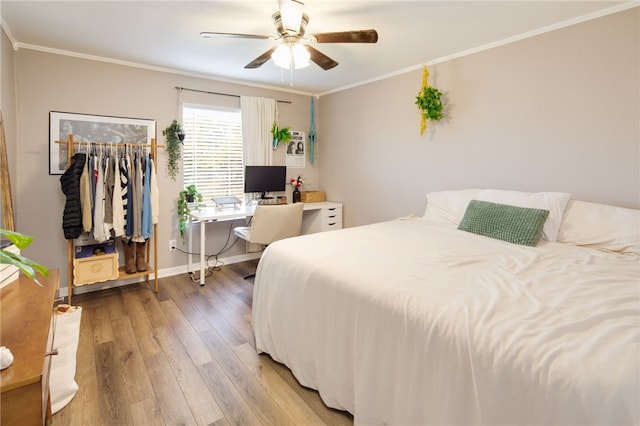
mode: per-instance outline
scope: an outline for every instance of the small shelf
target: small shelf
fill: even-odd
[[[125,266],[120,266],[118,270],[119,275],[117,279],[119,280],[124,279],[131,278],[154,275],[154,270],[152,269],[145,271],[141,272],[127,273],[125,270]]]

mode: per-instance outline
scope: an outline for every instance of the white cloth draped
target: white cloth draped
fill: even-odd
[[[271,165],[272,161],[272,138],[270,130],[276,117],[276,101],[273,99],[254,97],[240,96],[242,123],[243,145],[243,160],[245,165]]]

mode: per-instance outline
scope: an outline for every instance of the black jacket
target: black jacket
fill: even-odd
[[[82,153],[77,153],[73,156],[71,164],[60,178],[61,186],[63,192],[66,196],[66,200],[63,214],[62,225],[64,233],[66,239],[75,239],[83,232],[80,193],[80,179],[86,160],[86,154]]]

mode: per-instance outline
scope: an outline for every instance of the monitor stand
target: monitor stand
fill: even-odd
[[[274,198],[266,195],[268,193],[265,191],[264,190],[261,194],[261,195],[260,199],[265,200],[272,199]]]

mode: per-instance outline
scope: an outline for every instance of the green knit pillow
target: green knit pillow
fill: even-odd
[[[520,245],[535,246],[539,240],[545,222],[549,214],[548,210],[521,207],[476,200],[471,200],[468,205],[463,218],[459,224],[458,229]]]

